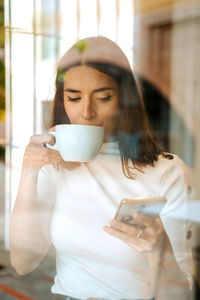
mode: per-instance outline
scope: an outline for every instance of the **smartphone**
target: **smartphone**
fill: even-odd
[[[143,198],[137,197],[139,198],[129,198],[121,200],[120,204],[115,215],[114,219],[137,227],[143,227],[142,230],[146,226],[142,226],[142,224],[137,222],[138,221],[134,220],[134,216],[137,212],[141,213],[150,218],[156,219],[155,218],[159,215],[163,208],[167,200],[163,197],[151,197]]]

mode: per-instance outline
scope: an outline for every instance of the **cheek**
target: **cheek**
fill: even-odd
[[[101,117],[108,120],[116,119],[117,115],[118,117],[119,111],[119,107],[118,102],[109,102],[111,103],[107,103],[101,111]]]
[[[70,120],[71,121],[75,120],[76,119],[78,115],[78,111],[77,107],[73,106],[75,105],[70,105],[70,103],[66,103],[65,101],[64,105],[65,111],[68,116],[68,117]]]

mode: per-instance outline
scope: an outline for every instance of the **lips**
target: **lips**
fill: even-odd
[[[78,123],[72,123],[78,125],[82,125],[95,126],[103,127],[103,125],[101,124],[90,122],[82,122]]]

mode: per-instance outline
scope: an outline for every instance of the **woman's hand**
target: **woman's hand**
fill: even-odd
[[[135,220],[140,223],[144,228],[143,230],[135,226],[130,225],[114,220],[110,220],[110,226],[104,226],[104,230],[113,236],[119,238],[133,249],[141,253],[146,252],[155,251],[160,248],[161,244],[164,240],[168,239],[161,221],[160,216],[155,219],[142,215],[144,214],[137,213],[134,217]]]
[[[110,226],[104,226],[104,230],[113,236],[118,238],[135,250],[140,253],[146,252],[148,256],[150,271],[150,280],[152,293],[155,299],[161,299],[165,300],[172,299],[186,299],[188,295],[189,285],[186,273],[182,272],[175,259],[171,244],[162,224],[160,217],[157,217],[155,220],[138,213],[133,217],[145,227],[142,231],[136,227],[120,222],[114,220],[110,221]]]
[[[38,170],[43,166],[49,164],[53,164],[58,163],[63,160],[58,151],[57,151],[47,148],[45,144],[47,143],[51,145],[54,145],[55,141],[54,135],[50,134],[38,134],[40,135],[35,135],[31,136],[30,141],[27,147],[26,148],[24,155],[23,164],[23,169],[31,169]]]

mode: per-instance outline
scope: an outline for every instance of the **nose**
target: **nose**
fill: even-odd
[[[92,120],[96,118],[96,113],[94,105],[90,99],[86,99],[83,103],[81,113],[81,118],[85,120]]]

